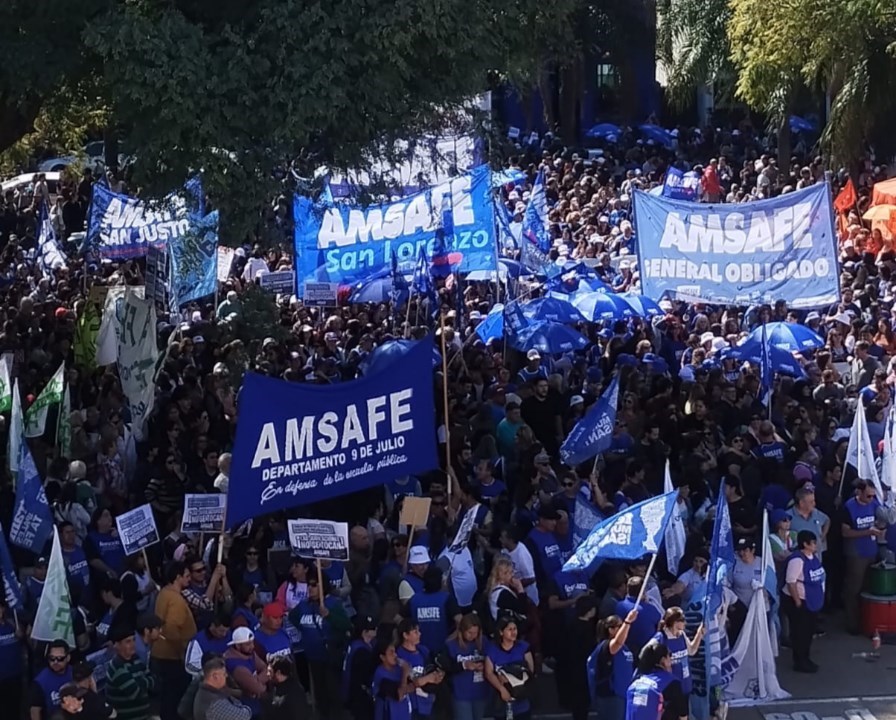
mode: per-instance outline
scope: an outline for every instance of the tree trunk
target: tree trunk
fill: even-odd
[[[117,133],[114,129],[107,126],[104,130],[103,134],[104,146],[104,162],[107,169],[110,169],[117,173],[119,169],[118,165],[119,145]]]
[[[782,171],[790,167],[790,162],[792,142],[789,119],[789,113],[786,113],[778,130],[777,149],[778,167]]]
[[[560,133],[565,143],[574,144],[578,141],[580,134],[580,117],[582,78],[582,59],[576,59],[573,63],[561,69],[559,76],[560,84]]]

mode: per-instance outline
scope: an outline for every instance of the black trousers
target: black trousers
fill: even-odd
[[[817,627],[819,613],[810,611],[806,606],[804,601],[798,608],[790,597],[782,594],[782,604],[790,621],[790,637],[793,656],[795,666],[804,666],[810,662],[810,655],[812,640]]]
[[[185,670],[183,660],[167,660],[155,658],[151,658],[152,671],[157,679],[157,686],[159,690],[159,710],[160,720],[180,720],[177,710],[180,701],[190,683],[190,679]]]

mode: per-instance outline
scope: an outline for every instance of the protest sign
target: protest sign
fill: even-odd
[[[305,558],[344,561],[348,560],[348,524],[321,520],[288,520],[288,528],[291,546],[295,555]]]
[[[280,294],[293,294],[295,286],[295,272],[291,270],[271,272],[261,275],[260,280],[261,288],[269,292]]]
[[[235,255],[235,252],[233,248],[219,246],[217,249],[216,274],[218,282],[224,282],[228,279]]]
[[[400,358],[400,372],[395,363],[387,363],[379,371],[354,381],[332,385],[300,385],[250,373],[244,378],[240,401],[240,417],[233,451],[232,476],[240,481],[229,483],[226,526],[230,528],[248,518],[302,504],[308,504],[380,484],[398,476],[427,471],[437,466],[433,413],[432,340],[422,339]]]
[[[700,185],[700,176],[694,171],[684,172],[671,166],[667,171],[663,182],[661,194],[665,197],[679,200],[692,201],[698,200]]]
[[[182,237],[188,231],[190,224],[185,199],[172,195],[157,204],[150,205],[138,199],[115,193],[101,183],[94,183],[87,228],[87,243],[97,248],[104,258],[120,259],[144,256],[150,244],[165,245],[168,241]]]
[[[151,245],[147,247],[146,260],[145,285],[145,296],[161,307],[167,308],[168,265],[168,259],[164,249],[156,245]]]
[[[170,263],[170,286],[172,307],[180,307],[189,302],[215,293],[217,286],[218,211],[213,211],[204,217],[192,216],[189,229],[184,235],[168,244]]]
[[[184,509],[182,517],[181,533],[203,533],[207,532],[218,533],[222,531],[224,523],[226,508],[226,496],[221,494],[186,494],[184,500]]]
[[[335,307],[337,304],[339,283],[331,283],[306,282],[304,286],[303,304],[310,307]]]
[[[466,511],[452,543],[449,548],[449,552],[454,553],[460,552],[469,542],[470,537],[476,525],[476,519],[480,509],[480,504],[477,504]]]
[[[638,240],[639,267],[643,294],[654,299],[666,296],[697,302],[731,305],[752,305],[785,300],[791,308],[800,309],[827,306],[839,301],[839,270],[830,194],[827,185],[818,184],[773,199],[741,204],[701,204],[655,196],[637,190],[634,194],[634,215]]]
[[[446,232],[446,242],[451,262],[460,272],[497,271],[493,208],[490,195],[490,170],[483,165],[443,183],[393,202],[366,206],[343,203],[315,203],[308,198],[296,197],[294,204],[295,234],[295,254],[297,261],[297,296],[303,296],[304,282],[337,282],[343,284],[353,284],[389,267],[394,254],[400,263],[411,264],[418,255],[420,247],[426,247],[427,257],[433,254],[436,228],[443,227],[443,199],[453,214],[453,234]]]
[[[159,541],[159,537],[150,504],[145,504],[116,517],[116,522],[120,540],[126,555],[131,555],[141,551]]]
[[[431,504],[431,498],[428,497],[420,498],[412,496],[405,496],[402,501],[399,523],[406,526],[417,528],[426,527],[429,515]]]

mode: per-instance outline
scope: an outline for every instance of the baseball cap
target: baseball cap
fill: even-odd
[[[747,538],[742,537],[738,539],[736,546],[736,550],[739,551],[747,549],[751,549],[755,550],[756,546],[755,542]]]
[[[771,512],[769,518],[769,522],[773,528],[781,522],[791,519],[791,515],[784,510],[776,509]]]
[[[409,550],[408,561],[408,565],[422,565],[430,563],[430,557],[428,551],[423,546],[414,546]]]
[[[360,633],[365,631],[376,630],[378,625],[374,618],[369,616],[363,616],[359,615],[355,617],[355,623],[356,631]]]
[[[282,618],[286,613],[283,604],[279,602],[272,602],[265,605],[263,609],[263,616],[273,618]]]
[[[576,395],[571,398],[569,402],[569,406],[572,407],[584,404],[584,399],[581,395]]]
[[[107,638],[113,643],[117,643],[125,640],[130,637],[133,637],[133,630],[127,627],[121,625],[113,626]]]
[[[228,642],[228,646],[232,646],[252,641],[254,640],[254,634],[248,627],[238,627],[233,632],[232,640]]]
[[[89,678],[93,675],[96,665],[92,662],[87,660],[83,660],[72,665],[72,679],[76,682],[83,681]]]
[[[550,504],[542,504],[538,510],[538,517],[542,519],[553,520],[559,520],[560,516],[556,509]]]
[[[59,695],[60,699],[63,699],[67,697],[74,697],[82,700],[87,694],[87,689],[80,686],[73,682],[71,683],[67,683],[60,688]]]
[[[532,360],[541,359],[541,355],[537,349],[530,349],[527,353],[527,359]]]

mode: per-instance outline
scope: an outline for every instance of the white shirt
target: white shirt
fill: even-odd
[[[514,567],[514,576],[522,582],[535,579],[534,561],[530,552],[523,543],[519,542],[513,552],[503,548],[502,553],[511,559]],[[539,601],[539,596],[536,582],[533,582],[523,588],[531,601],[538,607]]]
[[[446,547],[440,557],[448,558],[450,565],[449,573],[451,586],[454,592],[455,599],[460,607],[467,607],[472,605],[477,588],[477,584],[472,557],[469,548],[464,546],[462,550],[454,553],[449,553]]]
[[[243,272],[242,278],[244,282],[252,283],[259,272],[266,274],[269,270],[267,263],[261,258],[255,258],[253,257],[248,260]]]
[[[219,472],[213,483],[215,488],[219,490],[222,494],[226,494],[228,491],[229,480],[229,476]]]

